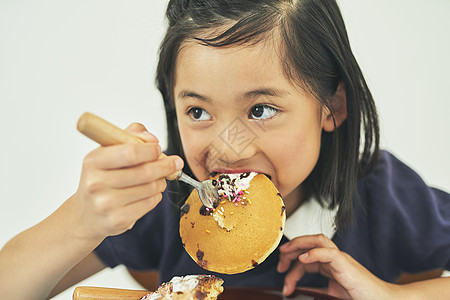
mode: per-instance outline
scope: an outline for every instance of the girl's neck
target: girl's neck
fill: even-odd
[[[294,189],[293,191],[283,198],[284,203],[286,208],[286,213],[287,217],[295,211],[303,202],[304,193],[302,188],[300,184],[299,186]]]

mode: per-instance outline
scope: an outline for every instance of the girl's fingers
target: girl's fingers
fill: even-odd
[[[136,222],[138,220],[147,213],[155,207],[160,202],[162,198],[162,194],[157,194],[157,195],[139,200],[125,206],[120,209],[115,211],[115,213],[108,215],[107,220],[107,224],[106,231],[108,235],[112,235],[119,234],[127,230],[132,228]]]
[[[311,235],[301,236],[294,239],[284,244],[279,248],[281,253],[287,253],[299,249],[325,248],[338,248],[329,238],[322,234],[318,234],[316,235]]]
[[[283,295],[287,296],[293,293],[296,287],[297,282],[302,278],[305,273],[305,269],[303,265],[297,261],[293,265],[285,277],[283,291]]]
[[[321,247],[332,248],[337,249],[337,247],[329,238],[322,234],[317,235],[313,235],[301,236],[293,239],[279,247],[280,255],[278,267],[278,272],[284,272],[288,270],[292,261],[297,260],[298,256],[312,248]]]
[[[309,247],[310,250],[298,256],[298,260],[291,266],[285,277],[285,285],[283,291],[283,295],[289,295],[293,292],[298,281],[303,277],[305,273],[315,273],[319,272],[330,279],[329,291],[338,296],[344,299],[368,299],[373,298],[373,295],[368,294],[367,291],[381,290],[385,289],[386,284],[371,273],[348,254],[339,250],[333,242],[324,236],[319,235],[313,236],[305,236],[294,239],[280,247],[280,263],[290,260],[289,255],[293,254],[303,247]],[[281,267],[285,268],[285,264]]]
[[[351,298],[368,299],[374,297],[366,292],[384,288],[385,283],[371,273],[348,254],[337,249],[317,248],[318,249],[313,249],[299,257],[299,261],[304,264],[307,269],[309,265],[319,265],[322,274],[336,281],[336,286],[331,286],[337,290],[333,292],[337,295],[346,295],[342,298],[348,298],[347,295],[351,295]]]
[[[338,269],[344,262],[345,264],[345,259],[341,251],[336,248],[315,248],[299,256],[299,261],[305,264],[316,263],[316,262],[336,265]]]
[[[158,143],[144,143],[142,144],[124,144],[102,147],[96,149],[90,153],[85,157],[84,164],[86,166],[91,166],[95,168],[106,170],[131,167],[144,163],[157,160],[161,154],[161,149]]]
[[[117,202],[122,206],[129,205],[133,203],[142,199],[150,198],[156,196],[164,191],[166,187],[166,180],[163,178],[156,181],[153,181],[149,183],[137,186],[129,187],[130,188],[116,190],[115,197]]]
[[[339,252],[337,247],[329,238],[322,234],[317,235],[311,235],[298,237],[286,243],[280,247],[280,256],[277,269],[280,273],[289,270],[285,278],[285,284],[283,290],[283,295],[290,295],[295,290],[296,284],[303,276],[307,272],[319,272],[319,267],[320,259],[325,259],[325,257],[321,257],[321,253],[315,253],[314,251],[321,249],[325,249],[333,252],[335,251]],[[302,260],[309,258],[311,261]],[[315,256],[309,257],[310,253]],[[293,265],[291,261],[295,261]]]
[[[146,142],[159,143],[159,141],[157,137],[149,132],[147,130],[143,124],[137,123],[131,123],[125,130],[137,136]]]
[[[298,250],[294,250],[290,252],[285,252],[280,253],[279,262],[277,267],[277,271],[281,273],[286,272],[289,268],[291,264],[291,262],[298,259],[298,256],[307,251],[308,250],[300,249]]]
[[[106,214],[122,207],[143,199],[152,197],[156,196],[164,191],[166,187],[166,183],[165,179],[159,179],[159,180],[144,184],[127,188],[114,190],[109,190],[101,196],[97,197],[95,201],[95,205],[98,212],[102,214]]]
[[[136,214],[135,215],[136,220],[139,219],[159,204],[162,199],[162,194],[160,193],[151,197],[144,198],[129,204],[128,205],[124,207],[125,211],[129,211],[131,215],[132,214]]]
[[[85,191],[93,200],[94,209],[100,214],[108,214],[121,207],[142,199],[153,197],[163,192],[166,187],[166,181],[165,177],[180,168],[176,161],[183,161],[178,156],[171,156],[146,164],[148,169],[145,174],[140,173],[144,165],[128,169],[124,169],[107,171],[99,171],[101,174],[92,173],[92,179],[85,179]],[[114,187],[108,185],[119,185]],[[143,175],[140,178],[139,174]],[[126,176],[128,174],[131,176]]]
[[[104,172],[104,177],[103,182],[112,188],[125,188],[148,183],[165,177],[173,173],[178,170],[182,169],[182,160],[177,156],[169,156],[171,157],[166,157],[150,162],[133,167],[114,170],[109,170]],[[176,164],[181,162],[181,166]]]
[[[306,265],[320,265],[322,274],[337,281],[339,283],[349,292],[358,286],[358,281],[368,277],[374,277],[368,271],[348,254],[337,249],[325,248],[316,248],[300,256],[299,261]]]

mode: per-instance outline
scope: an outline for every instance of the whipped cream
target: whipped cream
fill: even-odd
[[[232,202],[239,202],[244,194],[246,189],[250,186],[251,180],[258,174],[255,172],[249,172],[245,173],[221,174],[217,180],[218,190],[219,195],[223,198]]]
[[[190,291],[194,289],[198,286],[200,277],[198,276],[200,275],[188,275],[183,277],[179,277],[177,276],[172,278],[171,282],[172,286],[172,291],[175,292],[183,292]]]
[[[233,203],[237,206],[240,204],[244,205],[250,201],[246,197],[248,192],[246,191],[249,187],[252,180],[257,174],[256,172],[248,172],[246,173],[242,173],[224,174],[220,175],[216,182],[217,182],[218,192],[221,198],[221,202],[224,201],[229,201]],[[225,212],[223,207],[219,204],[212,212],[212,217],[217,223],[220,227],[229,231],[235,228],[236,224],[232,222],[228,222],[225,217]]]
[[[195,289],[196,289],[199,284],[199,280],[210,275],[188,275],[184,276],[176,276],[171,279],[169,283],[164,283],[162,287],[164,290],[164,292],[160,292],[158,291],[154,293],[145,296],[140,300],[146,300],[169,299],[173,299],[172,295],[178,293],[191,293]],[[167,286],[168,288],[166,292]]]

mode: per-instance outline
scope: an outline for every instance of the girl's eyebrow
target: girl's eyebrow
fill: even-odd
[[[287,91],[273,88],[257,88],[259,89],[252,90],[245,93],[242,97],[239,97],[235,100],[238,101],[242,99],[254,99],[260,96],[282,97],[291,94]],[[178,98],[181,99],[190,97],[191,98],[195,98],[203,102],[206,102],[211,103],[212,101],[210,98],[188,90],[183,90],[178,94]]]
[[[194,98],[195,98],[204,102],[212,103],[210,102],[212,102],[210,98],[203,96],[191,91],[186,90],[182,90],[178,95],[178,99],[189,98],[187,97]]]
[[[268,87],[266,88],[260,88],[250,91],[246,93],[245,94],[243,98],[246,99],[257,98],[255,97],[262,96],[281,97],[291,94],[287,91]]]

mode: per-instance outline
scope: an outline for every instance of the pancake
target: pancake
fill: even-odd
[[[241,273],[256,267],[264,261],[277,247],[282,237],[286,218],[284,203],[279,192],[267,176],[251,172],[239,174],[223,174],[214,178],[217,182],[220,199],[215,205],[214,211],[202,205],[196,190],[192,192],[181,209],[180,228],[180,234],[184,247],[187,252],[199,266],[206,270],[224,274],[232,274]]]
[[[216,300],[219,294],[223,292],[223,286],[222,288],[223,281],[221,278],[208,275],[189,275],[181,277],[175,276],[168,282],[164,283],[154,292],[145,296],[140,300],[167,300],[171,299],[176,300],[195,300],[199,299],[206,300]]]

